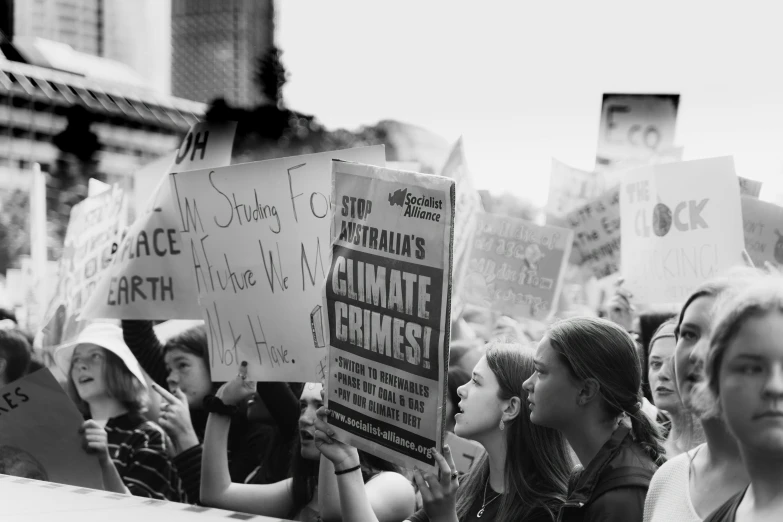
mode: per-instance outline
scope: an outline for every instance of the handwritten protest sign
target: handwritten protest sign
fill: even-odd
[[[585,263],[589,266],[596,278],[600,279],[618,271],[620,262],[620,243],[621,239],[620,220],[620,198],[619,187],[609,191],[593,201],[568,214],[567,218],[570,226],[574,231],[574,247],[579,250],[581,263]]]
[[[454,230],[454,240],[453,301],[458,301],[459,291],[467,266],[471,240],[475,229],[477,213],[483,210],[481,198],[476,189],[465,159],[462,137],[460,137],[454,146],[441,172],[442,176],[454,179],[456,186],[456,196]],[[452,302],[452,309],[458,312],[461,307]]]
[[[265,161],[170,175],[172,191],[176,203],[184,254],[190,264],[208,334],[212,380],[217,382],[229,380],[237,374],[241,361],[247,361],[249,378],[265,381],[320,381],[325,375],[325,343],[323,334],[320,289],[326,276],[330,238],[331,159],[337,158],[379,165],[384,163],[384,146],[376,146]]]
[[[551,226],[541,226],[521,219],[484,213],[480,215],[471,251],[468,271],[461,296],[467,303],[492,308],[512,317],[542,320],[554,312],[559,296],[564,273],[573,243],[573,230]]]
[[[621,214],[621,260],[626,284],[642,302],[653,304],[679,303],[683,301],[698,284],[741,262],[741,254],[744,244],[738,183],[732,158],[724,157],[646,167],[627,173],[623,179],[620,196]]]
[[[10,384],[0,390],[0,473],[103,490],[102,476],[97,457],[86,453],[82,446],[82,439],[79,430],[83,422],[83,417],[48,369],[42,369]]]
[[[677,114],[679,103],[679,94],[603,94],[596,164],[596,172],[611,167],[613,163],[633,159],[645,159],[661,150],[672,148],[674,144]]]
[[[571,167],[553,158],[550,179],[548,200],[545,209],[547,213],[557,217],[562,216],[578,207],[599,196],[606,190],[602,177],[593,172],[588,172]]]
[[[759,200],[751,196],[742,196],[741,200],[745,247],[753,262],[756,266],[763,267],[765,262],[769,262],[776,266],[783,266],[783,208],[771,203]]]
[[[436,467],[431,448],[442,449],[450,319],[450,293],[455,190],[454,181],[443,177],[405,172],[351,163],[333,162],[333,186],[332,199],[335,203],[330,268],[325,286],[323,303],[328,312],[328,343],[327,407],[333,412],[330,421],[340,440],[405,467]]]
[[[82,314],[82,318],[147,319],[196,319],[201,317],[195,280],[192,273],[192,261],[184,250],[179,233],[179,216],[172,197],[168,178],[169,168],[186,169],[225,166],[230,163],[236,122],[226,124],[199,123],[193,127],[184,140],[172,163],[166,166],[166,161],[156,161],[156,165],[166,169],[157,172],[158,185],[143,211],[126,232],[111,263],[98,283]]]
[[[759,197],[762,186],[762,182],[745,178],[738,176],[738,179],[740,187],[740,192],[742,196],[749,196],[756,199]]]
[[[43,331],[43,347],[50,354],[57,345],[74,340],[87,323],[79,321],[79,316],[92,294],[103,273],[110,264],[114,247],[119,238],[119,232],[123,226],[126,206],[124,192],[115,185],[111,189],[86,199],[73,207],[64,242],[64,248],[60,263],[58,284],[45,316]]]

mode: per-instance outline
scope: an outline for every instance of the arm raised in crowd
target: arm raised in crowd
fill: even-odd
[[[168,387],[166,381],[168,375],[163,354],[163,346],[155,333],[152,322],[145,320],[122,320],[123,337],[126,344],[131,350],[141,366],[154,382],[164,388]]]
[[[318,410],[318,417],[315,422],[315,431],[316,446],[322,454],[319,472],[319,506],[322,519],[326,522],[334,521],[351,522],[394,522],[402,520],[413,514],[415,507],[415,494],[412,486],[404,476],[394,472],[382,472],[365,484],[361,470],[359,453],[355,448],[333,439],[334,433],[325,420],[328,411],[323,407]]]
[[[254,485],[231,483],[227,453],[228,435],[231,420],[229,416],[212,413],[208,419],[203,447],[202,464],[202,475],[200,497],[202,504],[214,507],[239,511],[272,517],[283,517],[288,515],[293,506],[292,487],[292,480],[288,479],[269,485]],[[240,376],[220,387],[217,395],[227,406],[234,406],[252,394],[256,385]]]

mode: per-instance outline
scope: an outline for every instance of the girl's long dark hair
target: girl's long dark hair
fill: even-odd
[[[558,431],[534,425],[530,420],[526,405],[527,394],[522,385],[534,373],[533,354],[532,349],[516,344],[495,343],[490,345],[485,355],[489,367],[500,385],[499,397],[504,400],[519,397],[525,409],[514,419],[506,424],[505,432],[507,451],[504,478],[505,490],[499,501],[498,520],[524,520],[535,512],[547,511],[554,521],[559,505],[565,501],[569,477],[573,467],[564,437]],[[489,457],[484,453],[461,484],[457,493],[457,515],[460,522],[470,517],[469,511],[477,499],[483,497],[489,476]]]
[[[575,317],[555,323],[549,330],[548,335],[552,347],[560,356],[573,376],[580,381],[591,377],[599,382],[603,407],[610,417],[618,417],[624,413],[630,418],[634,439],[657,465],[665,463],[663,439],[658,426],[641,409],[642,363],[634,341],[624,329],[607,320],[588,317]]]

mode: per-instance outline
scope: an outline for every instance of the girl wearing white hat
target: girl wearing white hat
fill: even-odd
[[[61,370],[67,375],[69,392],[88,420],[82,426],[85,448],[99,457],[106,490],[163,500],[184,501],[180,479],[169,457],[170,441],[162,429],[142,416],[148,398],[145,378],[138,363],[123,340],[122,331],[118,326],[107,323],[93,323],[80,333],[75,341],[57,348],[54,358]]]

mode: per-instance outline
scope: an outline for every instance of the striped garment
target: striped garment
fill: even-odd
[[[138,413],[127,413],[109,420],[105,427],[110,455],[117,470],[124,483],[134,496],[181,502],[187,501],[177,470],[169,456],[171,442],[160,427],[156,424],[147,420]]]

